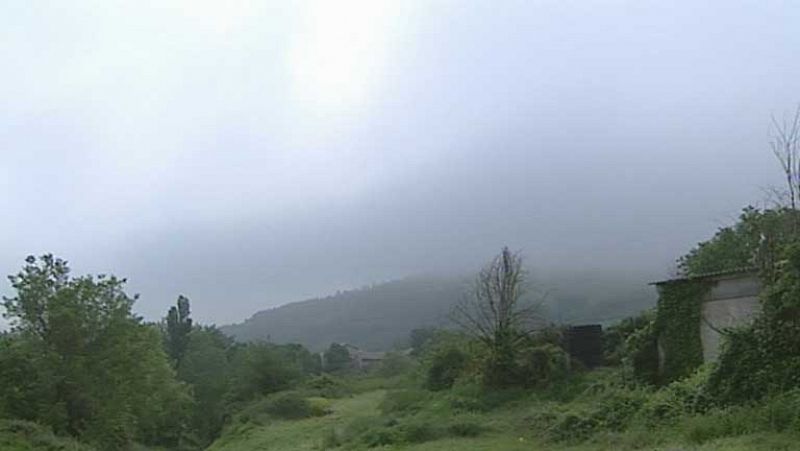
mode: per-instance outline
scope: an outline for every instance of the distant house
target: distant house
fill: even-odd
[[[753,268],[741,268],[732,270],[672,279],[653,283],[659,291],[659,309],[663,308],[665,293],[680,293],[691,285],[702,287],[698,299],[678,299],[678,301],[690,303],[699,302],[700,321],[696,328],[702,348],[702,362],[712,362],[718,359],[723,334],[726,329],[747,324],[761,311],[759,297],[762,287],[757,270]],[[669,350],[664,346],[663,337],[670,327],[677,328],[684,327],[689,318],[676,317],[662,322],[662,337],[658,338],[659,367],[663,368],[666,361],[670,359]]]
[[[385,352],[375,352],[365,351],[353,345],[347,344],[342,344],[348,351],[350,356],[352,369],[366,370],[374,367],[381,363],[384,359],[386,354]]]

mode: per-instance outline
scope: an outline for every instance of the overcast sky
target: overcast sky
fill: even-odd
[[[111,273],[129,278],[129,291],[142,293],[136,310],[150,319],[158,318],[180,293],[190,296],[197,320],[220,323],[238,321],[262,308],[346,288],[425,272],[474,269],[505,245],[523,251],[529,263],[542,271],[609,269],[655,277],[667,274],[674,259],[735,217],[742,206],[764,200],[763,188],[781,181],[768,147],[770,115],[791,111],[800,99],[800,7],[790,1],[392,1],[46,1],[7,0],[0,5],[0,274],[16,273],[27,254],[54,253],[69,260],[76,272]]]

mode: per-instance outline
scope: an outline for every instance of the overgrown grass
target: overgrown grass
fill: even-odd
[[[70,439],[55,436],[48,428],[37,424],[24,421],[12,420],[0,420],[0,450],[7,451],[94,451],[94,449]]]
[[[544,391],[519,390],[485,391],[478,384],[462,381],[449,390],[434,392],[422,389],[415,382],[366,378],[346,382],[354,395],[314,402],[327,402],[327,415],[299,420],[272,419],[264,424],[243,423],[228,431],[211,449],[215,451],[256,449],[305,450],[357,450],[380,449],[435,450],[469,449],[474,450],[574,450],[695,449],[699,450],[744,449],[792,449],[800,429],[800,393],[790,392],[755,405],[723,408],[713,404],[703,391],[702,373],[659,390],[629,387],[617,371],[595,371],[563,381]]]

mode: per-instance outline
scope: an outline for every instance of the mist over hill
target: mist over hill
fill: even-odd
[[[369,350],[384,350],[403,345],[411,330],[420,327],[453,327],[448,317],[452,307],[468,293],[472,279],[468,277],[423,276],[407,278],[338,293],[327,297],[311,299],[257,312],[242,323],[222,327],[223,331],[241,341],[265,340],[280,343],[297,342],[318,352],[333,342],[347,342]],[[567,324],[590,323],[602,323],[607,324],[650,307],[655,304],[655,294],[642,278],[617,274],[594,273],[565,275],[549,277],[546,282],[536,281],[531,296],[544,295],[542,310],[548,321]]]

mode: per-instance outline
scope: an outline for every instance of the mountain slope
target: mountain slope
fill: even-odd
[[[324,350],[331,342],[347,342],[367,350],[387,350],[404,341],[412,329],[427,326],[446,326],[450,324],[448,317],[453,305],[460,300],[469,289],[470,278],[414,277],[344,292],[324,298],[313,299],[289,304],[256,313],[243,323],[222,327],[223,331],[241,341],[266,340],[278,343],[297,342],[315,351]],[[650,307],[655,303],[655,292],[645,284],[646,279],[617,274],[572,275],[549,278],[550,283],[535,283],[550,292],[543,311],[550,322],[575,324],[598,322],[607,324]]]
[[[221,328],[224,332],[242,341],[259,340],[268,340],[276,342],[298,342],[314,350],[321,350],[333,342],[347,342],[368,350],[386,350],[406,338],[411,330],[418,327],[446,325],[450,307],[461,298],[465,285],[464,280],[432,277],[417,277],[394,281],[370,287],[338,293],[332,296],[289,304],[257,313],[243,323]]]

